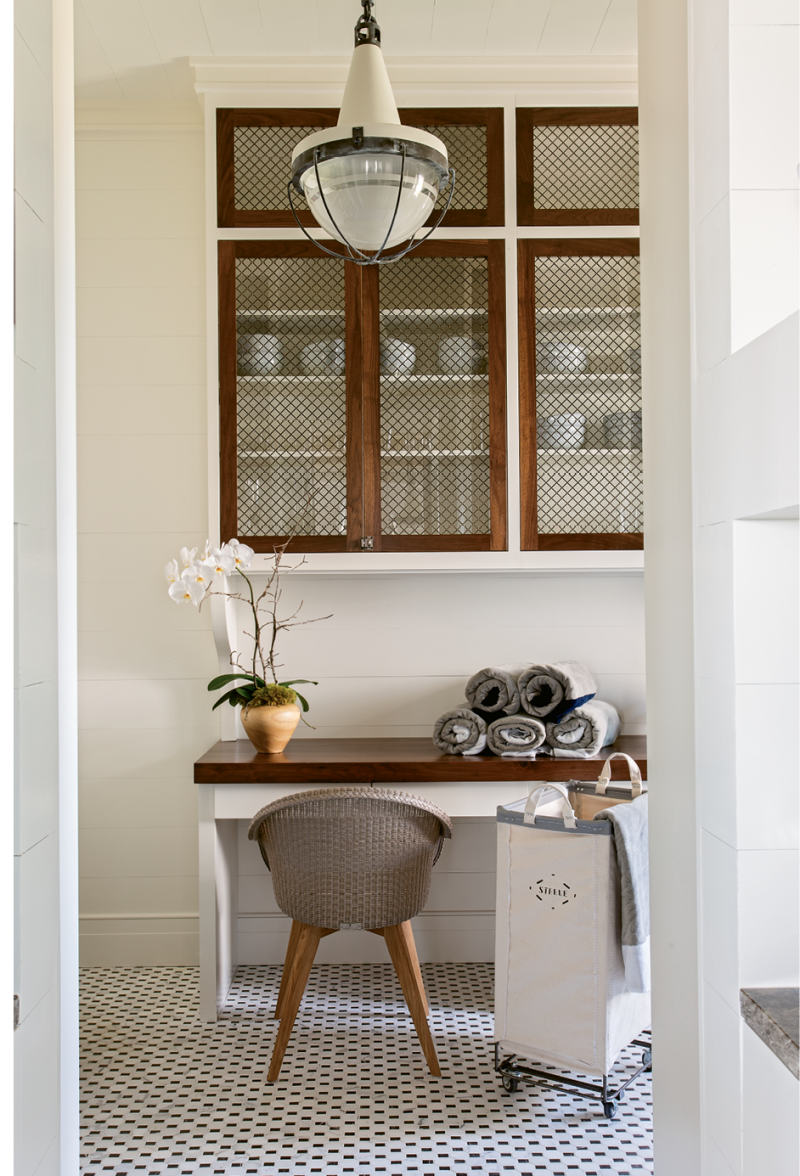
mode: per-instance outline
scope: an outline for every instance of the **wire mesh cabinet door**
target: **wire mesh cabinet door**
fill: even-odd
[[[455,188],[450,206],[443,222],[444,226],[496,226],[504,224],[504,108],[467,108],[439,109],[407,108],[399,111],[401,123],[428,131],[442,140],[447,148],[449,164],[456,172]],[[437,221],[448,193],[442,193],[427,223],[432,224]]]
[[[426,243],[407,258],[364,274],[365,434],[365,530],[376,551],[461,551],[506,549],[505,291],[503,243],[440,241]]]
[[[567,108],[517,108],[517,205],[519,225],[637,225],[639,218],[638,108],[571,107]]]
[[[643,545],[641,374],[638,239],[528,240],[519,242],[521,543],[523,550],[641,549]]]
[[[318,130],[336,125],[339,111],[327,108],[283,109],[220,108],[217,112],[217,198],[219,227],[295,227],[287,196],[287,180],[291,174],[291,151],[300,140]],[[400,111],[401,122],[430,131],[444,141],[457,178],[454,197],[444,225],[475,226],[504,224],[503,108],[466,108],[446,109],[414,108]],[[316,224],[301,195],[295,201],[303,225]],[[443,193],[428,223],[436,222],[446,197]]]
[[[219,246],[220,462],[222,536],[243,539],[257,551],[268,552],[292,535],[292,551],[333,552],[360,548],[363,523],[361,406],[363,373],[359,306],[361,285],[360,268],[323,255],[307,242],[221,242]]]
[[[336,124],[338,111],[331,109],[256,109],[219,108],[217,113],[217,222],[219,227],[295,227],[295,222],[287,199],[287,183],[291,170],[291,154],[294,147],[305,136]],[[316,224],[302,197],[297,197],[299,216],[304,225]]]

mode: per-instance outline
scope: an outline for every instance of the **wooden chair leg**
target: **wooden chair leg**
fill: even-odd
[[[285,1053],[314,959],[318,945],[324,933],[324,929],[300,923],[295,954],[295,962],[282,1006],[282,1016],[269,1068],[267,1080],[271,1082],[277,1080]]]
[[[297,947],[301,928],[303,924],[293,919],[285,960],[283,967],[279,991],[273,1018],[281,1019],[284,1000],[291,983],[292,973],[296,965]],[[320,938],[335,933],[335,929],[320,929]]]
[[[273,1019],[280,1019],[283,1002],[287,991],[290,985],[290,978],[295,958],[297,945],[302,924],[293,919],[291,927],[289,940],[281,977],[280,986]]]
[[[414,938],[410,923],[402,925],[408,927],[406,939],[412,966],[417,980],[417,983],[426,1019],[429,1014],[429,1007]]]
[[[441,1077],[441,1072],[426,1015],[426,1001],[410,921],[395,926],[382,928],[382,932],[417,1032],[431,1074],[436,1077]]]

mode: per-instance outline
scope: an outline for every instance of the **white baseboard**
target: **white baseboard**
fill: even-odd
[[[199,936],[197,932],[142,932],[131,931],[122,933],[81,933],[80,938],[80,966],[87,967],[197,966],[199,960]]]
[[[494,962],[494,912],[433,912],[423,914],[411,921],[420,962]],[[282,915],[266,915],[257,917],[239,917],[239,964],[282,964],[288,943],[290,920]],[[366,963],[388,963],[389,959],[385,945],[379,937],[364,931],[344,931],[322,939],[316,957],[317,964]]]
[[[198,919],[191,916],[142,916],[107,919],[86,918],[81,920],[80,963],[82,967],[197,966],[199,958]],[[492,962],[494,958],[494,912],[425,912],[412,921],[419,957],[422,962]],[[239,964],[283,964],[288,941],[290,920],[281,914],[265,914],[256,916],[239,916]],[[347,931],[326,937],[320,945],[316,959],[318,964],[362,963],[386,963],[388,959],[385,946],[380,938],[367,932]]]

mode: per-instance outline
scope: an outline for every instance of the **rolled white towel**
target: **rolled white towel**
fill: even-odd
[[[620,717],[614,705],[595,699],[575,709],[557,722],[546,722],[546,741],[552,755],[561,758],[576,758],[587,759],[596,756],[602,748],[615,742],[620,729]]]
[[[538,718],[554,721],[594,698],[597,688],[595,678],[587,666],[575,661],[564,661],[529,666],[518,678],[518,687],[521,707],[526,712]]]
[[[476,755],[485,749],[487,740],[487,725],[483,718],[465,707],[461,707],[448,711],[437,719],[434,727],[433,742],[438,749],[446,754]]]
[[[545,740],[545,723],[521,712],[515,715],[501,717],[490,724],[487,731],[487,740],[490,750],[501,756],[509,758],[533,758]]]
[[[520,701],[517,681],[520,675],[530,667],[530,663],[511,663],[482,669],[475,673],[468,681],[465,688],[465,695],[469,705],[487,713],[514,714],[520,710]]]

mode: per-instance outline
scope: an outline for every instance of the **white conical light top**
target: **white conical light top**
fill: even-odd
[[[358,45],[354,50],[348,75],[337,125],[350,131],[351,127],[371,124],[400,124],[399,115],[380,46],[372,44]]]

